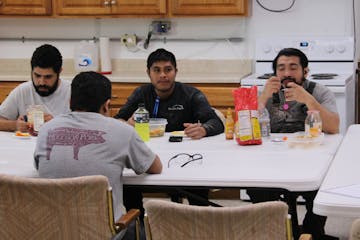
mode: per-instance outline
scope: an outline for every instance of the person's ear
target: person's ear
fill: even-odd
[[[306,78],[309,72],[309,69],[306,67],[304,70],[304,77]]]
[[[101,107],[100,113],[106,116],[110,116],[110,99],[108,99]]]
[[[148,69],[147,68],[146,72],[149,77],[150,77],[150,70]]]

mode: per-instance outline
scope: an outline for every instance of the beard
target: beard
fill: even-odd
[[[53,86],[42,85],[38,85],[36,86],[32,78],[32,82],[36,92],[41,96],[44,97],[48,96],[54,93],[58,87],[59,77],[58,75],[56,81]],[[42,90],[40,90],[40,88],[44,89],[48,89],[46,91]]]
[[[291,77],[286,77],[282,79],[281,78],[281,83],[284,88],[286,88],[288,83],[291,82],[293,82],[300,86],[302,86],[305,80],[306,80],[304,76],[304,74],[301,79],[301,82],[296,81],[296,79]]]

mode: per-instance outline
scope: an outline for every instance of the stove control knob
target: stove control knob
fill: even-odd
[[[265,45],[265,47],[264,45],[262,49],[264,53],[269,53],[271,50],[271,46],[269,45]]]
[[[345,52],[346,48],[344,45],[340,45],[340,44],[336,46],[336,50],[340,53],[341,53]]]
[[[328,53],[330,53],[334,52],[334,46],[332,45],[328,45],[325,47],[325,51]]]

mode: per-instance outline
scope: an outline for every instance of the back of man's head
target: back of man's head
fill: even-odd
[[[76,75],[72,82],[71,87],[71,96],[70,107],[72,111],[79,111],[94,112],[98,113],[100,111],[100,107],[108,100],[111,98],[111,83],[108,78],[96,72],[91,71],[87,72],[82,72]]]
[[[46,68],[51,68],[53,69],[55,73],[59,74],[61,70],[62,66],[62,56],[58,49],[57,48],[53,46],[48,44],[44,44],[37,48],[34,52],[31,59],[31,67],[32,71],[35,67]]]
[[[160,48],[153,52],[148,56],[147,63],[147,69],[149,70],[153,63],[161,61],[170,61],[171,63],[174,67],[176,70],[176,59],[174,54],[162,48]]]
[[[295,48],[285,48],[281,50],[280,50],[278,54],[275,58],[272,65],[275,75],[276,73],[277,62],[279,58],[279,57],[284,56],[288,57],[293,56],[299,57],[300,63],[303,69],[307,68],[308,66],[308,59],[306,55],[300,50]]]

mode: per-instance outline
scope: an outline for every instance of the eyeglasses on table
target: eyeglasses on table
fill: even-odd
[[[203,164],[202,163],[203,156],[201,154],[197,153],[193,154],[183,153],[179,153],[172,157],[168,160],[168,168],[177,166],[182,167],[184,167],[191,163],[193,163],[195,162],[199,164]]]

